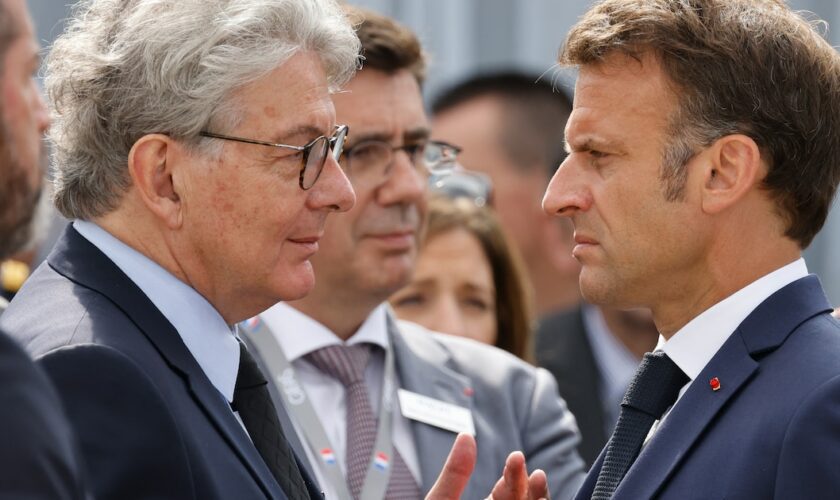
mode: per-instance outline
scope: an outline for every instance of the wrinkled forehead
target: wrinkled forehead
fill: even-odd
[[[664,118],[677,106],[677,94],[657,59],[650,57],[641,60],[621,54],[615,54],[598,63],[581,66],[577,81],[573,108],[576,112],[582,110],[597,111],[607,115],[624,114],[648,118]]]
[[[573,110],[566,127],[567,149],[571,151],[588,150],[610,151],[614,153],[625,153],[636,145],[657,145],[664,141],[678,106],[678,101],[658,63],[654,60],[641,61],[625,56],[619,56],[600,63],[582,66],[576,85]]]

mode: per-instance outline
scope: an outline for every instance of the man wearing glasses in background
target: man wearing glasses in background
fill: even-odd
[[[336,160],[348,129],[336,125],[331,93],[357,69],[359,41],[336,4],[328,0],[226,0],[215,2],[93,1],[85,5],[53,48],[47,63],[47,87],[57,117],[51,134],[56,144],[56,206],[73,221],[46,262],[36,270],[2,318],[2,327],[22,342],[51,377],[78,437],[95,498],[251,499],[320,498],[320,492],[301,470],[283,435],[258,369],[231,326],[282,300],[300,298],[314,286],[311,263],[329,213],[348,210],[355,200],[351,187]]]
[[[340,161],[353,186],[358,201],[352,210],[329,219],[312,261],[317,281],[312,293],[300,300],[278,304],[246,324],[246,337],[271,377],[276,406],[283,408],[284,431],[300,456],[306,454],[309,466],[330,499],[419,499],[431,490],[458,432],[475,433],[479,458],[462,498],[482,498],[493,489],[509,453],[522,449],[530,467],[544,469],[555,498],[571,498],[581,481],[583,464],[576,451],[579,438],[575,421],[565,406],[550,375],[492,347],[449,336],[436,336],[413,324],[397,323],[385,300],[410,279],[425,209],[427,175],[452,167],[457,148],[430,140],[420,89],[425,68],[421,47],[414,34],[394,21],[371,12],[348,8],[362,42],[365,66],[350,82],[345,91],[334,96],[337,118],[353,130]]]

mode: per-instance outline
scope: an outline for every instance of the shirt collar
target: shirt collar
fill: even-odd
[[[135,283],[178,332],[184,343],[212,384],[228,401],[232,401],[238,371],[240,347],[234,331],[210,303],[194,289],[178,279],[158,264],[121,241],[94,223],[77,219],[72,225],[78,232],[100,250]]]
[[[762,277],[714,305],[693,319],[666,341],[661,335],[657,348],[663,350],[693,381],[729,337],[754,309],[776,291],[808,274],[805,260],[801,258]]]
[[[285,353],[290,363],[318,349],[332,345],[338,345],[343,343],[340,338],[318,321],[297,310],[285,303],[279,303],[260,314],[260,318],[264,321]],[[363,343],[369,343],[377,345],[387,350],[389,346],[389,342],[387,330],[387,304],[383,303],[371,312],[357,331],[345,344],[352,345]]]

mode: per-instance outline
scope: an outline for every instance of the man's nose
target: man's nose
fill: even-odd
[[[569,217],[574,215],[579,211],[588,210],[592,203],[591,194],[579,169],[574,158],[571,154],[559,167],[552,178],[548,186],[542,202],[543,209],[548,215]]]

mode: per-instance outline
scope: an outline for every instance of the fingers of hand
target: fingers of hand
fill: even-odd
[[[455,500],[459,499],[472,473],[476,459],[476,444],[474,439],[471,435],[462,433],[457,436],[449,455],[437,480],[425,500]]]

